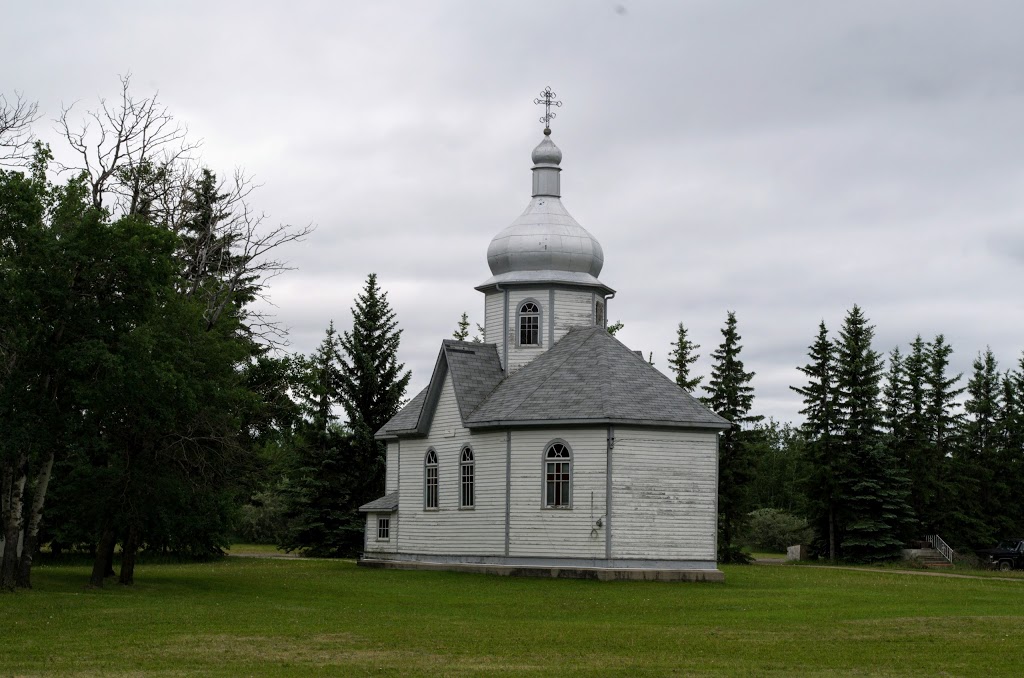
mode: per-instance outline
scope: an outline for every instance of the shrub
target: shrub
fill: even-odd
[[[747,529],[743,540],[746,545],[755,549],[772,552],[784,552],[788,546],[798,544],[805,544],[813,538],[813,532],[804,519],[797,517],[779,509],[765,508],[752,511],[748,515]]]

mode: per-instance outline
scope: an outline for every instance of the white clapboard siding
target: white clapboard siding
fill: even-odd
[[[594,300],[593,293],[589,291],[581,291],[569,289],[555,289],[555,309],[554,338],[556,342],[560,339],[573,327],[590,326],[594,324],[593,315],[593,306]]]
[[[399,518],[397,513],[384,513],[380,514],[370,513],[367,516],[365,551],[368,553],[395,553],[397,549],[397,544],[398,524]],[[389,539],[385,540],[378,539],[378,518],[387,518],[390,520],[389,531]]]
[[[712,432],[662,431],[620,427],[615,430],[612,482],[612,556],[616,558],[641,558],[715,560],[717,478],[716,471],[716,434]]]
[[[390,494],[398,489],[398,470],[399,466],[398,459],[399,441],[388,441],[386,451],[386,477],[385,494]]]
[[[519,369],[541,355],[543,351],[550,347],[548,339],[549,305],[549,287],[539,287],[537,288],[514,288],[509,290],[508,329],[506,339],[508,343],[508,361],[507,372],[511,373]],[[540,346],[518,347],[518,339],[517,312],[522,303],[528,299],[532,299],[536,301],[540,309]]]
[[[510,556],[569,557],[601,558],[605,557],[605,534],[603,528],[594,529],[596,520],[605,515],[606,477],[606,429],[548,429],[512,430],[510,538]],[[568,443],[573,454],[572,477],[572,509],[543,509],[544,455],[546,446],[556,438]]]
[[[498,345],[498,353],[503,359],[502,352],[502,339],[504,328],[502,320],[504,311],[504,292],[493,292],[486,295],[485,299],[484,336],[485,343],[493,343]]]
[[[405,553],[465,555],[502,555],[504,547],[505,478],[506,454],[504,432],[490,432],[473,434],[462,426],[451,378],[449,373],[445,378],[429,434],[426,438],[401,440],[400,489],[400,513],[402,517],[402,530],[398,538],[398,551]],[[460,452],[467,443],[473,448],[475,460],[475,508],[460,509]],[[432,447],[437,452],[439,466],[439,509],[427,511],[424,507],[424,462],[427,449]]]

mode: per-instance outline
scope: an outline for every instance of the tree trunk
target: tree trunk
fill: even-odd
[[[22,454],[16,466],[11,466],[6,469],[3,487],[5,513],[4,530],[5,546],[2,561],[0,561],[0,590],[13,590],[16,586],[18,563],[18,547],[22,523],[23,503],[23,495],[27,477],[27,454]]]
[[[117,576],[113,566],[115,553],[117,542],[117,534],[115,530],[112,537],[107,544],[105,556],[106,568],[103,576],[106,578]]]
[[[134,584],[134,570],[138,545],[138,529],[133,525],[129,527],[127,535],[123,544],[122,556],[119,580],[120,584],[130,586]]]
[[[97,548],[90,580],[90,587],[99,588],[103,587],[105,577],[107,572],[111,567],[110,561],[112,558],[113,547],[116,543],[116,534],[113,527],[109,527],[104,530]]]
[[[836,562],[836,536],[835,527],[834,506],[830,505],[829,508],[829,557],[832,562]]]
[[[46,495],[52,471],[54,460],[54,452],[51,450],[42,464],[36,478],[34,494],[27,525],[18,574],[17,586],[24,588],[31,588],[31,569],[34,556],[38,549],[38,537]]]

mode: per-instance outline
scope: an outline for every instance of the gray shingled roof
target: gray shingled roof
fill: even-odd
[[[711,411],[652,366],[639,354],[626,347],[600,327],[573,328],[550,349],[504,380],[496,345],[444,340],[429,386],[415,397],[376,434],[381,438],[426,435],[440,395],[445,375],[450,371],[463,425],[472,428],[567,424],[625,424],[726,429],[729,423]]]
[[[430,421],[439,398],[445,375],[450,371],[461,417],[464,421],[496,387],[504,377],[495,345],[451,340],[444,340],[429,385],[414,398],[376,433],[376,437],[385,438],[401,435],[425,435],[429,429]]]
[[[450,340],[444,340],[443,349],[446,355],[448,367],[451,372],[456,396],[463,421],[467,420],[472,412],[491,394],[504,378],[496,345]]]
[[[429,387],[422,390],[410,401],[375,434],[378,436],[389,436],[394,435],[400,432],[412,432],[416,430],[423,404],[426,400]]]
[[[609,423],[726,429],[730,423],[705,407],[696,399],[600,327],[573,328],[549,350],[504,380],[472,414],[465,423],[470,427],[529,425],[565,423]]]
[[[358,510],[362,512],[393,512],[397,510],[399,505],[399,492],[396,491],[363,505]]]

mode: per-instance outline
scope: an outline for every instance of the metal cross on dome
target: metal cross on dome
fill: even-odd
[[[546,87],[534,101],[535,104],[545,106],[545,115],[538,120],[545,124],[544,134],[550,134],[550,121],[556,117],[556,113],[551,112],[551,106],[562,107],[562,102],[555,100],[556,94],[552,91],[550,87]]]

